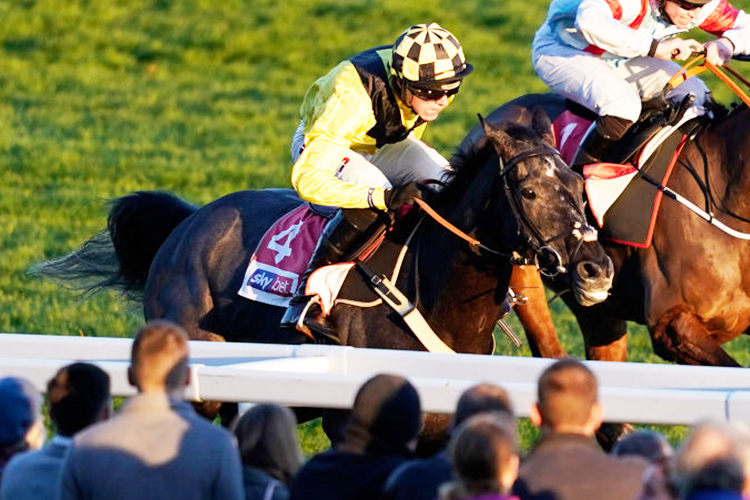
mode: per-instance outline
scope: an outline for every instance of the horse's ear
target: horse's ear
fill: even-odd
[[[484,118],[479,112],[477,115],[485,135],[489,136],[488,129],[489,125]]]
[[[512,145],[512,141],[509,135],[504,130],[495,127],[486,121],[481,114],[477,114],[481,123],[485,134],[493,145],[498,155],[502,158],[508,156],[509,149]]]
[[[547,114],[540,105],[533,109],[532,124],[533,129],[537,132],[544,142],[554,147],[554,139],[552,131],[552,124]]]

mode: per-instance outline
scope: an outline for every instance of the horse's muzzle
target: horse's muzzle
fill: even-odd
[[[591,260],[583,260],[576,263],[571,274],[572,289],[578,303],[584,306],[591,306],[602,302],[607,299],[609,290],[612,285],[614,271],[611,259],[607,258],[602,262],[598,262]]]

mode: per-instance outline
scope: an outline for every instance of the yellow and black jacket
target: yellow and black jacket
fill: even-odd
[[[391,45],[365,51],[341,63],[327,74],[316,81],[307,91],[300,113],[305,125],[305,148],[292,170],[292,184],[302,198],[313,203],[346,208],[367,208],[369,187],[344,182],[334,175],[349,150],[372,155],[383,145],[403,141],[409,134],[420,139],[426,124],[395,95],[389,83]],[[375,208],[385,209],[384,188],[376,188],[371,195]]]

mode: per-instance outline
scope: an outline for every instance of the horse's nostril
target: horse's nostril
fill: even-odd
[[[589,280],[598,278],[602,272],[600,266],[595,263],[591,261],[583,261],[578,263],[577,268],[576,266],[577,273],[582,279]]]

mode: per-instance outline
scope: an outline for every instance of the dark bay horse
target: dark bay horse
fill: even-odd
[[[491,354],[494,326],[501,316],[516,253],[529,259],[539,258],[553,268],[566,267],[564,278],[584,305],[603,300],[611,284],[612,266],[583,214],[582,179],[567,166],[551,146],[550,122],[541,110],[525,126],[506,121],[499,113],[470,132],[451,161],[455,171],[450,181],[429,202],[448,221],[481,242],[485,249],[478,250],[426,217],[408,249],[397,285],[417,306],[436,334],[456,352]],[[192,339],[263,342],[298,343],[310,341],[304,334],[278,329],[282,308],[250,301],[237,295],[251,256],[263,234],[277,218],[303,203],[291,190],[270,189],[232,193],[198,209],[171,195],[159,192],[137,192],[113,201],[108,220],[108,231],[100,233],[70,255],[36,266],[41,274],[65,281],[77,280],[89,291],[113,286],[127,292],[141,292],[146,319],[161,318],[173,320],[185,328]],[[329,319],[343,344],[362,347],[420,350],[424,349],[398,316],[385,305],[364,309],[340,303],[333,308]],[[402,244],[422,213],[415,209],[395,226],[372,259],[390,246]]]
[[[750,241],[732,236],[706,221],[675,200],[665,197],[662,201],[651,245],[643,249],[602,242],[615,267],[615,279],[608,300],[592,307],[583,307],[564,295],[565,301],[577,318],[584,338],[587,355],[590,359],[624,361],[627,353],[626,321],[633,321],[648,326],[655,353],[666,360],[684,364],[738,366],[720,345],[750,330]],[[750,233],[750,110],[742,104],[729,111],[718,106],[712,108],[714,115],[682,149],[667,186],[737,232]],[[530,110],[542,105],[553,121],[565,107],[564,99],[551,95],[528,95],[510,103],[522,124]],[[557,347],[552,324],[524,325],[531,338],[543,338],[553,352]],[[558,291],[562,285],[550,279],[547,284]],[[537,303],[527,307],[543,310],[547,304]],[[526,286],[539,282],[532,275]]]

